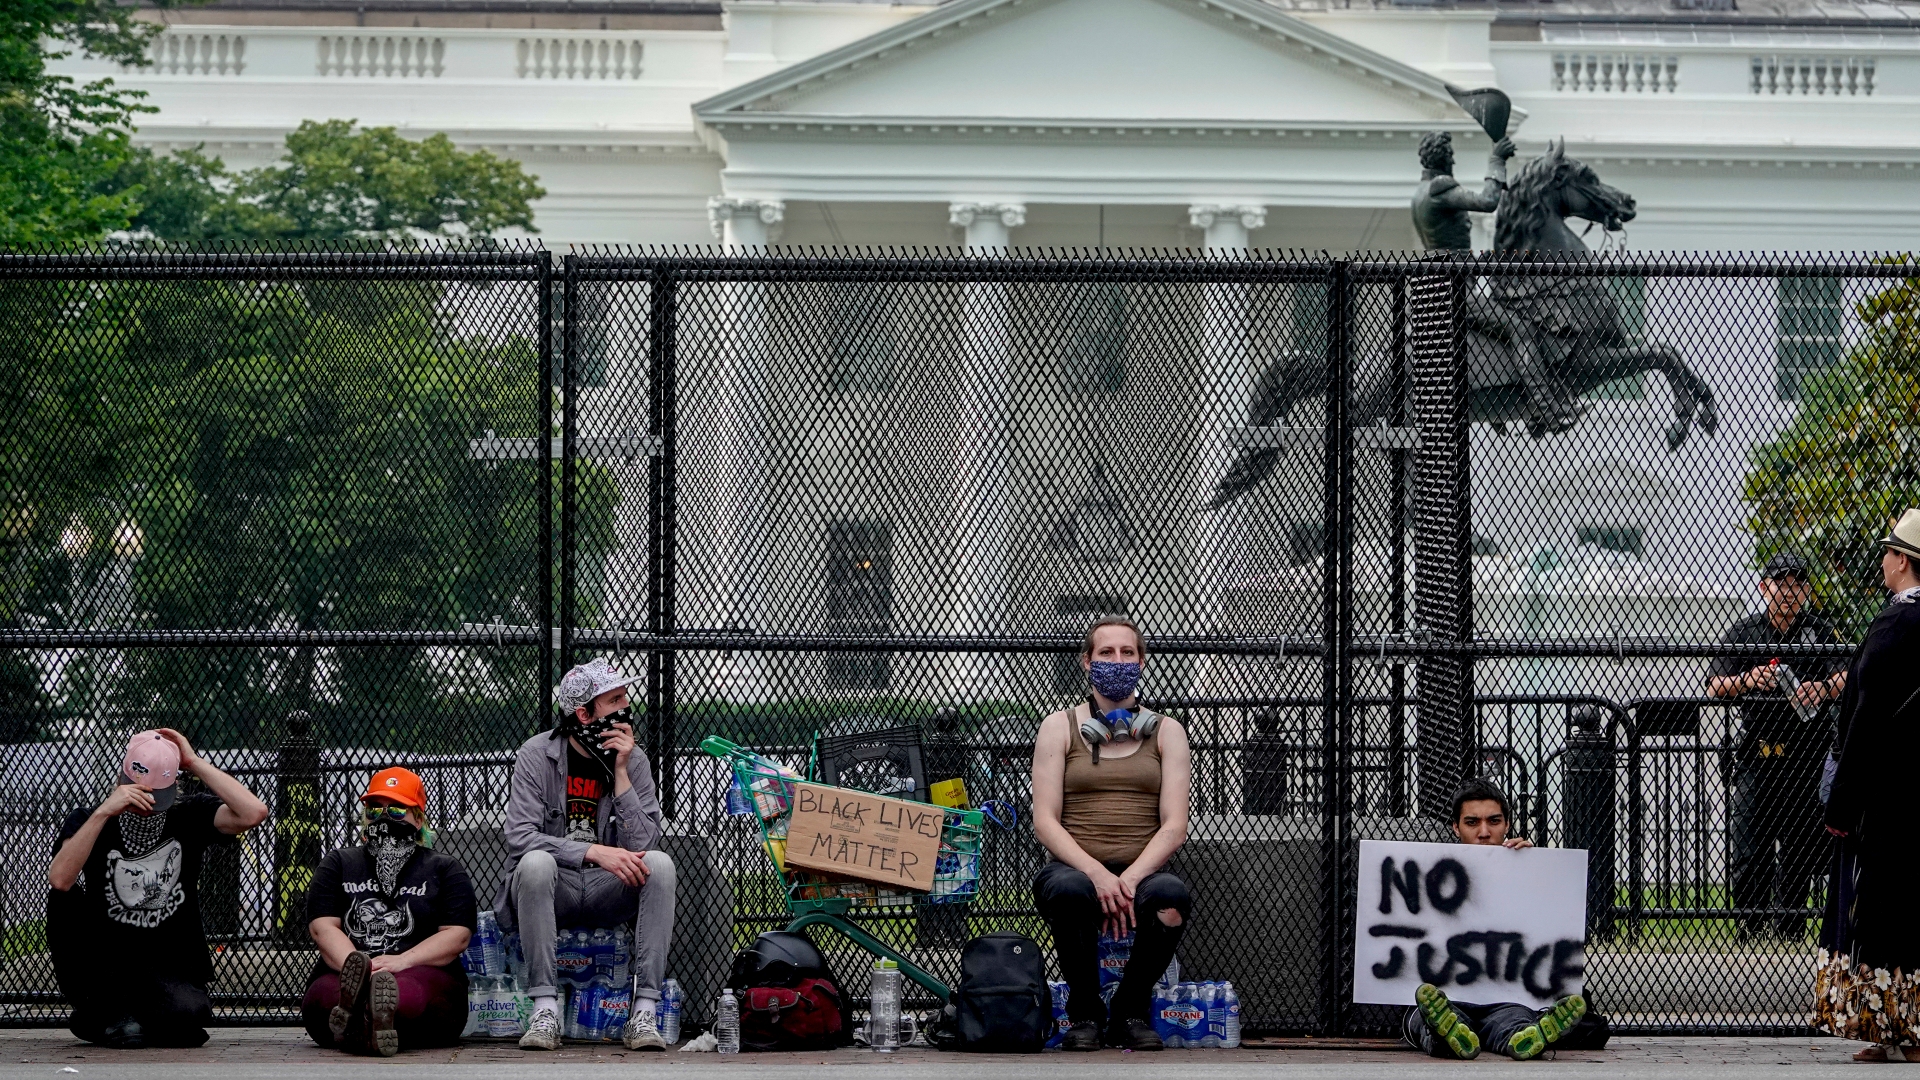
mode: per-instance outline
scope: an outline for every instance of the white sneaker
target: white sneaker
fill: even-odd
[[[536,1010],[530,1020],[527,1032],[520,1039],[518,1045],[522,1050],[558,1050],[561,1045],[561,1034],[560,1021],[557,1011],[551,1008],[541,1008]]]
[[[658,1031],[656,1013],[649,1010],[634,1010],[623,1032],[624,1044],[629,1051],[647,1050],[664,1051],[667,1047],[666,1042]]]

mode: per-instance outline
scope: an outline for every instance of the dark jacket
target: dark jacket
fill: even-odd
[[[1920,689],[1920,602],[1891,603],[1874,619],[1851,664],[1842,697],[1837,725],[1839,756],[1825,821],[1833,828],[1857,835],[1878,829],[1907,828],[1912,818],[1912,791],[1907,776],[1920,758],[1920,699],[1906,705]]]
[[[519,749],[511,779],[504,828],[509,859],[498,884],[494,910],[503,928],[512,929],[513,911],[509,892],[512,872],[526,852],[539,849],[550,853],[561,868],[581,868],[589,844],[566,838],[567,740],[544,732],[527,740]],[[598,808],[598,843],[640,852],[656,848],[663,834],[662,814],[646,754],[637,748],[629,756],[628,771],[632,786],[628,792],[602,799]]]

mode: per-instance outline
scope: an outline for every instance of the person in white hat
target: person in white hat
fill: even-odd
[[[534,1011],[519,1046],[533,1051],[560,1047],[559,987],[554,968],[554,946],[560,926],[599,929],[632,923],[634,935],[632,1005],[622,1040],[630,1050],[664,1050],[656,1016],[673,929],[676,879],[672,859],[656,847],[663,835],[662,815],[647,756],[635,746],[627,688],[635,681],[599,658],[569,670],[556,690],[557,721],[553,731],[536,735],[520,747],[512,776],[504,830],[510,860],[498,886],[494,910],[503,932],[519,927]]]
[[[265,821],[269,808],[240,782],[203,759],[180,732],[166,728],[136,733],[123,755],[115,786],[98,806],[76,808],[64,822],[48,874],[47,937],[57,982],[72,1009],[69,1028],[82,1040],[113,1048],[196,1047],[205,1043],[212,1014],[207,988],[214,975],[198,905],[198,886],[204,852]],[[177,781],[188,774],[198,779],[206,791],[182,797]]]
[[[1837,758],[1825,813],[1827,830],[1843,841],[1825,930],[1816,994],[1816,1024],[1837,1035],[1874,1044],[1855,1056],[1862,1061],[1898,1060],[1920,1040],[1920,920],[1913,917],[1913,898],[1920,889],[1920,864],[1911,845],[1913,816],[1911,774],[1920,757],[1920,509],[1907,509],[1880,540],[1882,581],[1893,596],[1870,625],[1847,673],[1837,726]],[[1920,1059],[1918,1048],[1906,1060]]]

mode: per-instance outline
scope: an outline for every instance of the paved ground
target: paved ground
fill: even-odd
[[[1110,1080],[1115,1070],[1155,1070],[1157,1074],[1189,1072],[1206,1080],[1270,1080],[1274,1078],[1442,1077],[1480,1070],[1549,1070],[1569,1080],[1674,1080],[1708,1073],[1724,1077],[1769,1067],[1790,1066],[1793,1076],[1859,1075],[1849,1056],[1860,1045],[1828,1039],[1626,1038],[1603,1052],[1566,1053],[1551,1061],[1516,1063],[1495,1056],[1467,1063],[1436,1061],[1386,1043],[1300,1039],[1234,1051],[1172,1051],[1156,1055],[1105,1052],[1090,1055],[966,1056],[919,1050],[883,1057],[859,1049],[809,1054],[761,1054],[724,1058],[711,1054],[630,1054],[615,1046],[579,1046],[544,1055],[525,1053],[508,1044],[471,1043],[456,1049],[414,1053],[382,1061],[317,1050],[297,1029],[217,1029],[209,1045],[198,1050],[117,1052],[88,1047],[59,1030],[0,1029],[0,1080],[22,1077],[152,1080],[258,1077],[280,1079],[398,1076],[394,1070],[484,1080],[523,1080],[531,1066],[572,1076],[685,1070],[684,1080],[819,1080],[823,1067],[861,1072],[883,1069],[891,1080]]]

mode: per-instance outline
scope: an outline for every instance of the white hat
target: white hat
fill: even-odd
[[[624,675],[603,658],[596,658],[567,671],[555,691],[556,704],[570,717],[576,709],[585,707],[596,698],[613,690],[629,686],[638,681],[639,676],[629,677]]]
[[[1880,539],[1879,546],[1893,549],[1920,561],[1920,509],[1908,507],[1896,521],[1891,522],[1888,535]]]

